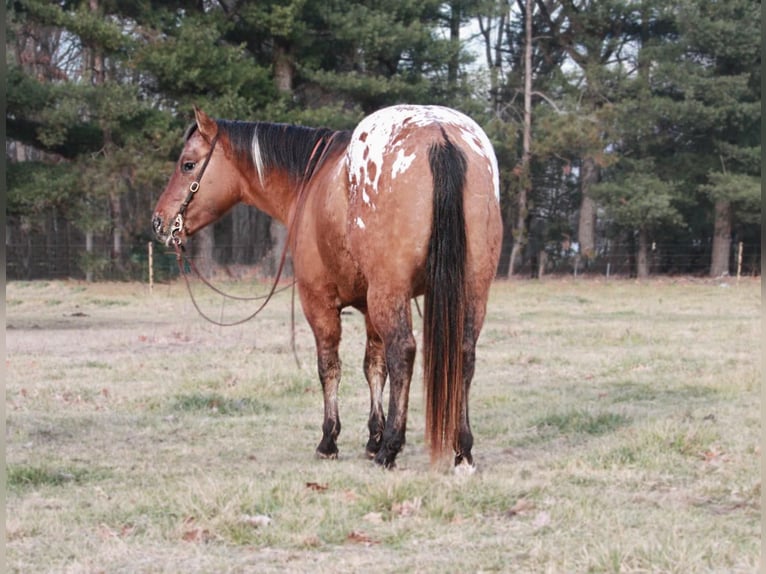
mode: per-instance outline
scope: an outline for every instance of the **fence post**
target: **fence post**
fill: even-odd
[[[737,282],[739,282],[741,276],[741,272],[743,255],[743,243],[741,240],[738,244],[737,270]]]
[[[149,292],[151,296],[153,289],[153,242],[149,240],[148,245],[148,250],[149,282]]]

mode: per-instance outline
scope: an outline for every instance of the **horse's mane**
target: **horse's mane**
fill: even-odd
[[[275,168],[285,170],[289,178],[297,182],[308,180],[327,158],[334,156],[335,152],[345,148],[350,140],[351,131],[337,131],[326,128],[314,128],[276,123],[235,121],[231,120],[216,120],[220,129],[228,136],[234,151],[240,159],[256,166],[261,176]]]

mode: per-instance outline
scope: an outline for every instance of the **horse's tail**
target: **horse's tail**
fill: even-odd
[[[439,459],[447,448],[456,446],[463,394],[463,358],[462,349],[465,313],[465,300],[466,234],[463,201],[467,164],[465,154],[450,141],[442,129],[443,141],[432,144],[429,150],[429,161],[434,183],[433,198],[433,220],[426,266],[426,282],[423,323],[426,438],[430,445],[432,463]]]

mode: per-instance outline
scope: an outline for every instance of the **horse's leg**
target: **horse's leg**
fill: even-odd
[[[365,311],[365,317],[367,336],[366,348],[363,367],[366,379],[368,383],[370,392],[370,411],[368,423],[369,433],[369,438],[366,448],[367,457],[374,458],[380,449],[385,425],[385,419],[383,411],[382,397],[387,375],[387,370],[385,358],[385,352],[383,342],[369,319],[369,315]]]
[[[389,293],[376,296],[368,291],[368,314],[375,329],[382,339],[385,350],[385,361],[389,376],[390,384],[388,413],[379,450],[375,456],[375,462],[387,468],[394,468],[395,458],[405,443],[409,391],[416,351],[416,344],[413,334],[409,297],[397,297]]]
[[[338,411],[338,391],[341,375],[341,364],[338,351],[341,337],[341,330],[340,309],[336,307],[318,303],[312,300],[309,294],[302,292],[301,296],[303,303],[304,312],[314,334],[317,353],[317,368],[323,392],[324,406],[324,418],[322,428],[323,435],[315,453],[321,458],[337,458],[338,450],[336,441],[341,429],[341,424]]]
[[[474,329],[473,317],[467,313],[465,324],[462,352],[463,358],[462,366],[463,392],[462,396],[460,420],[458,432],[454,445],[455,455],[454,463],[456,470],[463,469],[470,473],[475,469],[471,452],[473,444],[473,437],[470,425],[469,406],[469,393],[475,370],[475,350],[478,331]]]
[[[473,302],[467,305],[464,320],[464,332],[462,349],[463,357],[463,390],[459,428],[454,444],[455,456],[455,472],[472,474],[475,470],[472,454],[473,438],[470,424],[469,407],[469,397],[470,389],[475,370],[476,346],[486,315],[486,304],[492,277],[488,275],[484,281],[474,282],[468,291],[468,300]]]

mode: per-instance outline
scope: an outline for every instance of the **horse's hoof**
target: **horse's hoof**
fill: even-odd
[[[338,451],[331,452],[327,453],[320,451],[318,448],[315,452],[316,457],[320,459],[327,460],[337,460],[338,456]]]
[[[476,468],[475,464],[471,463],[464,459],[458,464],[454,466],[454,474],[457,476],[468,476],[472,475],[476,472]]]
[[[396,467],[395,459],[392,457],[388,458],[378,453],[373,456],[375,464],[387,470],[394,470]]]

